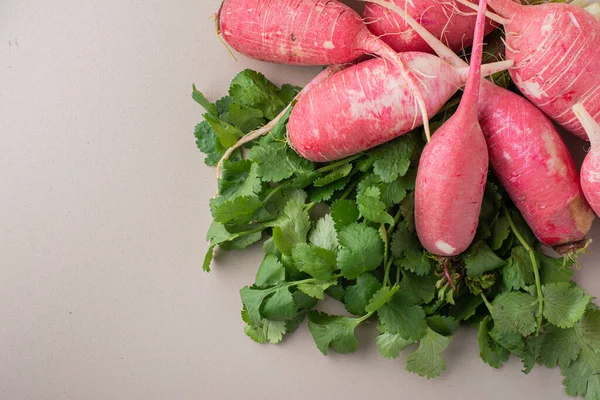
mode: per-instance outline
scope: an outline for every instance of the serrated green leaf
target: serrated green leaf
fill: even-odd
[[[338,244],[337,235],[334,222],[330,214],[326,214],[326,215],[319,219],[315,225],[314,229],[310,232],[309,236],[309,240],[313,245],[336,252],[338,248]]]
[[[208,100],[204,95],[204,94],[197,90],[196,86],[194,84],[192,87],[192,98],[199,104],[209,113],[213,115],[217,116],[217,107],[209,101]]]
[[[502,216],[495,221],[491,228],[491,235],[487,241],[491,249],[495,251],[500,249],[506,239],[507,239],[511,232],[510,227],[507,216]]]
[[[351,224],[355,223],[359,217],[359,211],[356,202],[348,200],[336,200],[332,205],[330,214],[334,222],[335,228],[338,232],[344,227]]]
[[[565,260],[562,258],[553,258],[537,252],[537,256],[540,262],[540,274],[541,282],[543,285],[551,283],[570,282],[574,271],[571,268],[573,262],[569,260]]]
[[[385,203],[380,200],[381,195],[378,187],[370,187],[363,192],[358,194],[357,197],[358,208],[361,215],[367,220],[378,223],[385,223],[389,225],[392,225],[394,221],[393,217],[386,212],[387,207]]]
[[[382,326],[387,332],[400,334],[403,338],[409,339],[415,341],[420,339],[425,333],[427,326],[424,310],[415,303],[419,302],[414,297],[407,293],[401,292],[397,292],[394,297],[378,310],[378,315]]]
[[[292,256],[292,250],[299,244],[306,243],[308,232],[310,228],[310,217],[305,204],[295,199],[290,199],[286,204],[283,215],[279,220],[279,224],[273,229],[273,238],[275,243],[282,253],[289,256]]]
[[[358,343],[354,334],[354,330],[361,320],[340,316],[329,315],[321,312],[312,311],[308,313],[308,326],[312,336],[318,348],[324,355],[328,354],[329,347],[337,353],[346,354],[356,351]]]
[[[217,141],[217,137],[216,135],[206,120],[201,122],[202,123],[197,124],[194,130],[194,135],[196,139],[196,145],[200,151],[206,154],[205,160],[205,164],[211,166],[216,165],[222,156],[222,146]]]
[[[329,280],[324,280],[307,283],[300,284],[297,286],[299,290],[311,297],[322,300],[324,299],[324,293],[329,287],[334,286],[338,283],[336,279]]]
[[[365,308],[365,311],[369,313],[374,313],[386,304],[394,295],[400,288],[398,285],[392,287],[386,286],[381,287],[373,296],[370,300],[368,304]]]
[[[348,163],[349,164],[344,164],[336,168],[327,174],[315,180],[313,184],[316,187],[322,187],[332,183],[345,177],[349,175],[352,170],[352,164]]]
[[[411,257],[407,257],[400,259],[395,260],[396,265],[397,265],[420,276],[424,276],[430,273],[434,265],[434,261],[431,257],[424,253]]]
[[[495,298],[493,302],[493,315],[495,327],[501,331],[512,332],[517,332],[524,336],[528,336],[536,330],[536,318],[538,302],[536,298],[530,294],[517,292],[504,292]]]
[[[409,292],[421,299],[423,303],[428,303],[432,301],[435,296],[435,286],[438,279],[435,275],[431,274],[423,276],[419,276],[413,273],[406,271],[402,272],[403,277],[400,283],[400,288],[402,291]]]
[[[220,143],[224,148],[228,148],[233,146],[243,136],[243,132],[236,127],[221,120],[217,118],[210,114],[204,114],[205,121],[209,124],[212,130],[218,138]]]
[[[377,230],[363,224],[353,223],[342,228],[338,235],[338,239],[340,244],[340,249],[337,258],[337,262],[345,278],[350,279],[355,279],[364,272],[374,270],[380,265],[383,260],[383,243],[380,238]]]
[[[245,106],[256,108],[262,111],[266,118],[270,120],[276,117],[286,104],[279,96],[279,89],[261,74],[248,69],[241,72],[232,80],[229,91],[229,94],[235,102]]]
[[[316,278],[324,280],[329,279],[337,268],[336,263],[336,253],[330,250],[304,243],[300,243],[295,246],[292,252],[292,257],[296,266],[299,270],[308,274]]]
[[[542,338],[541,348],[539,362],[551,368],[555,367],[557,364],[563,369],[568,367],[571,363],[577,359],[581,351],[581,345],[579,342],[576,329],[563,329],[552,326],[550,326]]]
[[[413,341],[402,338],[399,334],[394,334],[387,332],[382,332],[377,336],[376,341],[377,346],[379,351],[382,356],[388,359],[394,359],[400,356],[400,352],[415,342]]]
[[[262,304],[264,300],[273,291],[254,289],[247,286],[240,290],[240,294],[242,302],[246,308],[249,320],[256,326],[260,326],[262,318],[260,310]]]
[[[283,321],[292,319],[296,317],[297,309],[292,295],[287,287],[283,287],[276,290],[274,294],[264,300],[263,304],[262,315],[269,320],[278,321]]]
[[[597,395],[597,393],[591,392],[588,395],[588,388],[591,381],[592,390],[595,390],[596,378],[600,373],[600,353],[592,351],[583,351],[578,359],[569,366],[561,371],[565,378],[563,381],[567,394],[574,396],[586,396],[586,399]]]
[[[262,232],[253,232],[249,233],[236,234],[235,238],[229,241],[219,244],[220,248],[225,251],[236,250],[240,250],[244,249],[257,242],[262,238]]]
[[[516,246],[512,250],[511,256],[503,269],[503,273],[502,275],[504,283],[508,291],[515,291],[526,287],[535,283],[533,268],[529,254],[523,246]]]
[[[265,121],[263,113],[260,110],[235,103],[233,103],[226,112],[221,115],[221,119],[234,126],[242,132],[246,134],[264,125]]]
[[[501,267],[505,265],[505,262],[494,253],[484,241],[480,241],[469,247],[463,258],[468,276],[480,276],[490,271]]]
[[[284,143],[276,141],[262,141],[257,145],[253,146],[248,152],[248,157],[257,164],[257,171],[262,180],[266,182],[278,182],[284,179],[290,178],[293,174],[302,174],[311,172],[315,166],[309,161],[301,158]]]
[[[587,304],[591,301],[591,296],[585,294],[585,292],[580,287],[571,287],[570,283],[564,282],[552,283],[542,286],[542,291],[544,298],[544,306],[543,313],[545,318],[551,323],[561,328],[570,328],[579,320],[583,317]]]
[[[214,253],[215,245],[210,245],[207,250],[203,263],[203,271],[208,272],[210,272],[210,267],[213,257]]]
[[[268,287],[275,286],[285,281],[285,270],[282,264],[276,256],[272,255],[266,255],[258,269],[255,280],[255,286],[261,289],[264,289]]]
[[[262,207],[262,202],[257,196],[253,195],[249,196],[239,196],[229,200],[217,197],[209,200],[209,203],[212,215],[215,221],[223,224],[235,221],[245,222],[249,221],[254,214]]]
[[[411,160],[411,156],[416,147],[416,135],[407,135],[394,141],[371,152],[371,157],[375,159],[373,166],[374,173],[380,177],[383,182],[392,182],[400,176],[405,175],[410,165]]]
[[[440,334],[444,336],[451,336],[458,329],[459,325],[458,321],[451,317],[438,315],[434,315],[426,318],[427,324],[431,329]]]
[[[447,347],[451,341],[453,337],[446,337],[435,332],[431,329],[427,328],[424,336],[420,341],[418,349],[414,352],[408,355],[406,359],[406,366],[407,370],[429,379],[439,376],[441,372],[446,369],[446,363],[441,354]]]
[[[486,316],[480,323],[478,335],[478,341],[481,359],[494,368],[499,368],[510,358],[510,352],[500,345],[490,336],[488,327],[490,323],[489,316]]]
[[[250,196],[260,193],[262,189],[262,185],[257,173],[257,166],[249,160],[241,160],[239,161],[226,161],[223,163],[222,176],[219,180],[219,197],[229,200],[239,196]]]
[[[351,285],[346,288],[344,300],[343,299],[346,310],[352,314],[357,315],[363,315],[367,313],[366,308],[372,298],[375,294],[383,285],[372,275],[368,273],[364,273],[357,278],[355,285]]]

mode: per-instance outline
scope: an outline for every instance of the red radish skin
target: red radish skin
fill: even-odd
[[[281,63],[304,65],[320,65],[339,64],[351,62],[361,55],[368,53],[380,56],[397,64],[400,68],[401,76],[407,84],[419,109],[427,137],[430,135],[426,105],[417,79],[404,65],[401,57],[381,40],[370,33],[358,14],[349,7],[335,0],[224,0],[218,15],[219,30],[223,35],[225,41],[240,53],[256,59]]]
[[[488,154],[485,140],[477,119],[477,107],[481,82],[480,68],[482,60],[482,53],[486,5],[486,0],[480,0],[474,37],[474,42],[468,81],[460,104],[455,114],[438,129],[430,142],[426,145],[420,158],[415,191],[415,220],[418,237],[423,246],[431,253],[440,256],[455,256],[466,250],[472,242],[476,232],[486,183],[489,164]]]
[[[574,113],[587,133],[591,143],[591,149],[585,158],[581,168],[581,185],[586,198],[596,214],[600,216],[600,125],[595,121],[582,104],[578,104],[573,107]]]
[[[473,34],[475,26],[476,18],[471,9],[453,0],[393,0],[392,2],[403,9],[426,29],[453,51],[459,51],[472,45]],[[384,7],[374,4],[366,4],[363,16],[370,31],[380,38],[396,51],[416,51],[433,53],[432,48],[400,16]],[[497,27],[488,20],[486,24],[486,34],[491,32]]]
[[[373,59],[350,67],[315,86],[300,99],[294,107],[287,125],[288,142],[300,155],[312,161],[321,162],[336,160],[368,149],[397,137],[414,129],[419,121],[419,111],[413,106],[414,102],[412,95],[395,64],[378,59]],[[428,113],[435,114],[467,80],[468,67],[456,68],[449,65],[437,57],[426,53],[407,52],[399,54],[408,67],[425,75],[421,77]],[[510,63],[502,62],[482,66],[483,73],[487,75],[495,70],[505,69]]]
[[[594,217],[580,185],[578,172],[571,156],[562,139],[549,119],[527,100],[509,91],[488,82],[482,85],[481,95],[484,100],[479,103],[479,120],[487,142],[492,169],[540,242],[561,252],[563,248],[569,250],[574,250],[572,244],[577,243],[584,244],[586,233],[590,230]]]
[[[579,7],[567,4],[554,3],[531,6],[523,6],[508,0],[489,0],[490,5],[502,17],[507,20],[503,21],[506,33],[506,58],[514,60],[515,65],[510,71],[511,77],[519,89],[531,102],[568,131],[582,138],[587,139],[586,133],[572,111],[572,106],[581,102],[596,121],[600,121],[600,73],[598,73],[598,61],[600,57],[600,22],[596,17]]]
[[[499,179],[539,240],[547,246],[554,246],[557,251],[561,253],[572,251],[584,246],[586,242],[585,236],[590,229],[594,216],[584,197],[579,181],[579,177],[572,158],[562,139],[552,123],[544,114],[526,99],[483,79],[478,107],[478,118],[487,143],[490,162],[495,174]],[[409,16],[405,16],[408,22],[445,61],[457,67],[467,65],[464,61],[423,28]],[[400,15],[405,15],[402,9],[393,8]]]

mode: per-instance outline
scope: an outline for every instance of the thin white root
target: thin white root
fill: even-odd
[[[595,3],[585,7],[584,10],[593,15],[598,19],[600,19],[600,3]]]
[[[217,173],[217,178],[220,179],[222,175],[222,170],[223,164],[232,154],[236,150],[245,144],[250,142],[270,132],[277,124],[289,109],[292,105],[290,103],[283,111],[272,120],[268,123],[262,127],[247,134],[238,140],[232,147],[228,148],[222,157],[219,161],[216,167]]]
[[[593,151],[600,151],[600,124],[594,120],[594,119],[587,111],[582,103],[578,103],[572,107],[572,110],[586,132],[590,141],[591,145]]]
[[[495,74],[495,73],[503,71],[513,67],[514,63],[514,60],[506,60],[490,63],[484,64],[481,68],[481,73],[483,77],[487,76]]]
[[[488,11],[486,11],[485,15],[487,16],[486,17],[495,22],[499,23],[503,25],[508,22],[508,20],[492,12]],[[455,0],[458,2],[476,11],[477,11],[478,6],[472,3],[471,3],[467,0]]]

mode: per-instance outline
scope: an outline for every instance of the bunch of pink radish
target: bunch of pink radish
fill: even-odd
[[[218,15],[219,32],[233,49],[255,59],[288,64],[330,66],[299,93],[287,122],[288,142],[301,156],[316,162],[338,160],[386,142],[423,125],[428,142],[420,158],[415,193],[415,219],[419,240],[428,251],[439,256],[455,256],[468,248],[475,235],[488,172],[490,166],[541,243],[565,254],[583,247],[595,213],[600,213],[600,21],[590,12],[574,5],[556,3],[526,6],[507,0],[480,0],[478,5],[465,0],[370,0],[363,17],[337,0],[224,0]],[[505,27],[506,61],[482,65],[483,36],[500,24]],[[573,134],[591,141],[591,149],[579,173],[552,120]],[[465,83],[463,98],[455,114],[430,137],[428,122]],[[507,69],[523,97],[497,86],[481,77]],[[240,145],[267,132],[277,120],[242,139]],[[472,45],[470,67],[455,52]],[[376,57],[359,62],[365,54]],[[494,11],[485,10],[488,2]]]

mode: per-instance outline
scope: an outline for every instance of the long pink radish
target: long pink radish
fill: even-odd
[[[430,252],[439,256],[455,256],[466,250],[475,236],[486,183],[489,163],[486,143],[477,119],[477,107],[481,82],[480,68],[482,60],[482,53],[486,4],[487,0],[480,0],[474,37],[469,78],[460,104],[455,114],[438,129],[430,142],[426,145],[420,158],[415,191],[415,218],[417,233],[422,245]]]
[[[570,132],[582,138],[587,139],[586,133],[572,111],[572,106],[581,102],[596,121],[600,121],[600,75],[598,71],[598,61],[600,57],[600,22],[595,16],[581,8],[570,4],[555,3],[527,6],[520,5],[510,0],[489,0],[490,5],[500,17],[506,32],[506,58],[514,60],[515,65],[510,71],[511,77],[521,92],[548,116]]]
[[[419,112],[411,105],[415,102],[412,95],[395,64],[379,59],[372,59],[350,67],[315,86],[298,100],[291,113],[287,126],[288,142],[302,156],[313,161],[320,162],[336,160],[365,150],[388,141],[412,130],[417,126]],[[466,81],[469,71],[468,66],[459,68],[453,67],[434,55],[416,52],[399,53],[403,61],[409,68],[420,73],[423,87],[423,93],[428,113],[435,114]],[[508,68],[512,62],[500,62],[482,66],[482,73],[486,75]]]
[[[543,244],[554,247],[559,253],[566,253],[585,246],[585,237],[591,226],[594,216],[584,197],[579,181],[579,176],[572,158],[562,139],[551,122],[543,113],[527,100],[486,80],[483,80],[478,110],[478,118],[487,142],[490,161],[492,168],[509,195],[524,217],[534,233]],[[381,4],[391,8],[400,15],[404,16],[408,22],[443,59],[457,67],[467,65],[464,61],[441,43],[401,9],[396,8],[381,0]]]
[[[324,65],[349,63],[365,53],[378,55],[396,64],[399,68],[403,79],[412,93],[412,97],[418,106],[427,138],[430,134],[427,109],[418,80],[404,65],[401,57],[384,42],[369,32],[358,14],[349,7],[335,0],[224,0],[218,13],[218,28],[227,43],[237,51],[252,58],[267,61],[290,64],[307,65]]]
[[[453,51],[457,51],[471,46],[476,20],[476,16],[469,8],[454,0],[392,0],[393,3],[403,9],[409,15],[415,19],[426,29]],[[431,48],[410,25],[405,22],[403,18],[384,7],[374,4],[367,4],[363,14],[366,23],[370,31],[389,45],[396,51],[409,51],[434,52]],[[496,26],[487,20],[485,34],[494,30]]]
[[[578,104],[573,107],[573,111],[588,135],[591,143],[591,148],[589,152],[586,156],[581,168],[581,185],[586,198],[597,215],[600,215],[600,124],[593,119],[582,104]]]

